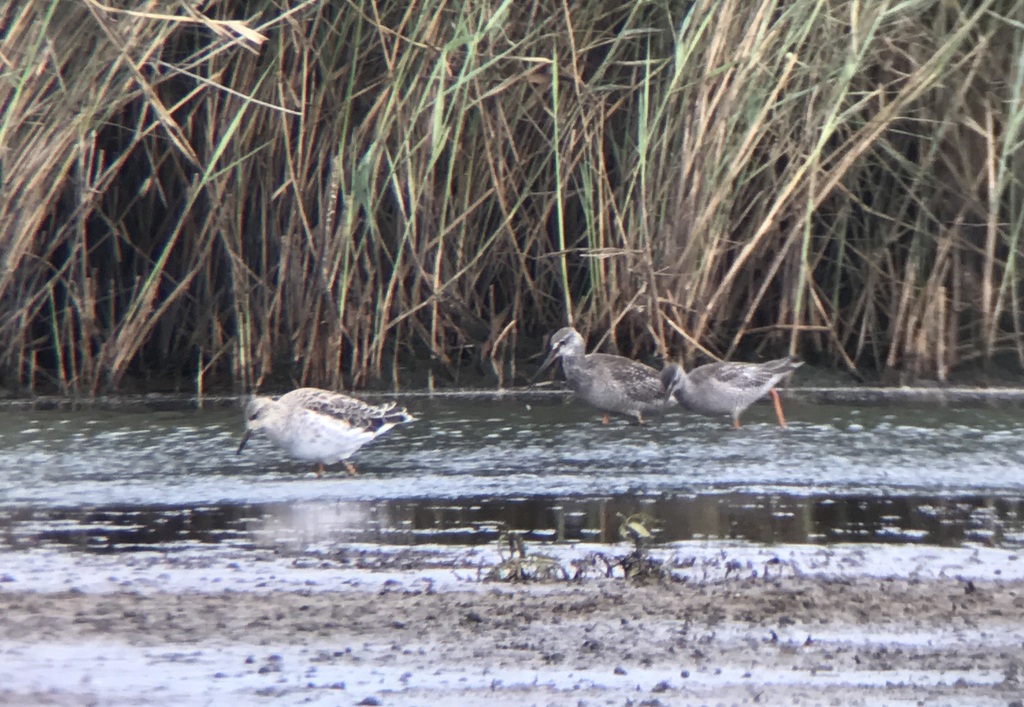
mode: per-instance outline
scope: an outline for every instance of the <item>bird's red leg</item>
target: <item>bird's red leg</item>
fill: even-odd
[[[348,471],[349,476],[353,476],[357,475],[357,471],[353,464],[349,461],[345,461],[344,463],[347,473]]]
[[[740,424],[738,416],[733,417],[733,425],[734,429],[740,429]]]
[[[602,424],[605,425],[609,424],[609,416],[607,413],[603,415],[602,420]]]
[[[777,392],[774,388],[769,389],[769,394],[771,395],[780,427],[786,428],[786,424],[783,412],[780,398]]]
[[[320,461],[314,468],[313,472],[317,478],[321,478],[325,472],[325,468],[324,464]]]

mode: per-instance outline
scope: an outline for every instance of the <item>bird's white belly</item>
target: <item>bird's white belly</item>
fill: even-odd
[[[306,411],[292,417],[288,424],[276,429],[267,429],[268,436],[290,456],[302,460],[331,464],[349,458],[362,446],[374,438],[376,434],[349,425],[343,421]]]

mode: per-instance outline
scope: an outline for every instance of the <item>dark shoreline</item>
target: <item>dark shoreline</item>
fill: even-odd
[[[866,406],[903,405],[977,406],[1000,404],[1024,405],[1024,387],[919,386],[915,387],[850,386],[846,387],[805,387],[779,388],[782,399],[815,404],[858,405]],[[21,398],[0,399],[0,411],[49,410],[121,410],[125,409],[176,410],[203,408],[228,408],[238,406],[245,395],[212,394],[200,397],[192,393],[149,393],[82,397],[49,395]],[[484,400],[546,400],[571,395],[569,390],[559,387],[539,387],[531,389],[522,387],[505,389],[468,388],[390,392],[363,390],[353,394],[369,400],[388,399],[421,399],[426,398]]]

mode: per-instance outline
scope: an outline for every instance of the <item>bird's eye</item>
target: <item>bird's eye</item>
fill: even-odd
[[[249,421],[254,421],[259,418],[259,413],[255,412],[248,417]]]

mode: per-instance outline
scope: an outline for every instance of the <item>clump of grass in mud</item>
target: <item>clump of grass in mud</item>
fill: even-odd
[[[627,516],[618,512],[617,516],[620,520],[619,535],[621,540],[633,542],[633,551],[622,557],[611,559],[601,553],[595,553],[593,564],[600,562],[604,565],[605,576],[612,577],[621,572],[626,579],[664,579],[671,576],[661,561],[651,557],[649,553],[650,546],[661,525],[659,520],[647,513],[637,513]]]
[[[649,556],[649,547],[654,538],[654,534],[660,530],[661,523],[654,517],[644,513],[633,514],[627,517],[621,514],[617,515],[622,521],[619,528],[619,534],[622,539],[632,541],[634,545],[633,551],[618,561],[619,565],[627,578],[665,578],[667,574],[660,561]]]
[[[623,577],[627,579],[665,579],[671,577],[661,561],[650,556],[649,549],[661,522],[647,513],[638,513],[627,516],[619,513],[619,535],[621,540],[633,542],[633,550],[623,557],[612,557],[600,552],[589,553],[585,558],[569,563],[575,569],[571,572],[553,557],[539,554],[529,554],[521,533],[504,530],[497,539],[501,561],[489,570],[485,577],[485,581],[582,580],[594,569],[606,578]]]
[[[529,554],[521,533],[505,529],[497,539],[501,561],[489,570],[485,578],[486,581],[534,581],[569,580],[570,576],[567,570],[554,558],[540,554]]]

